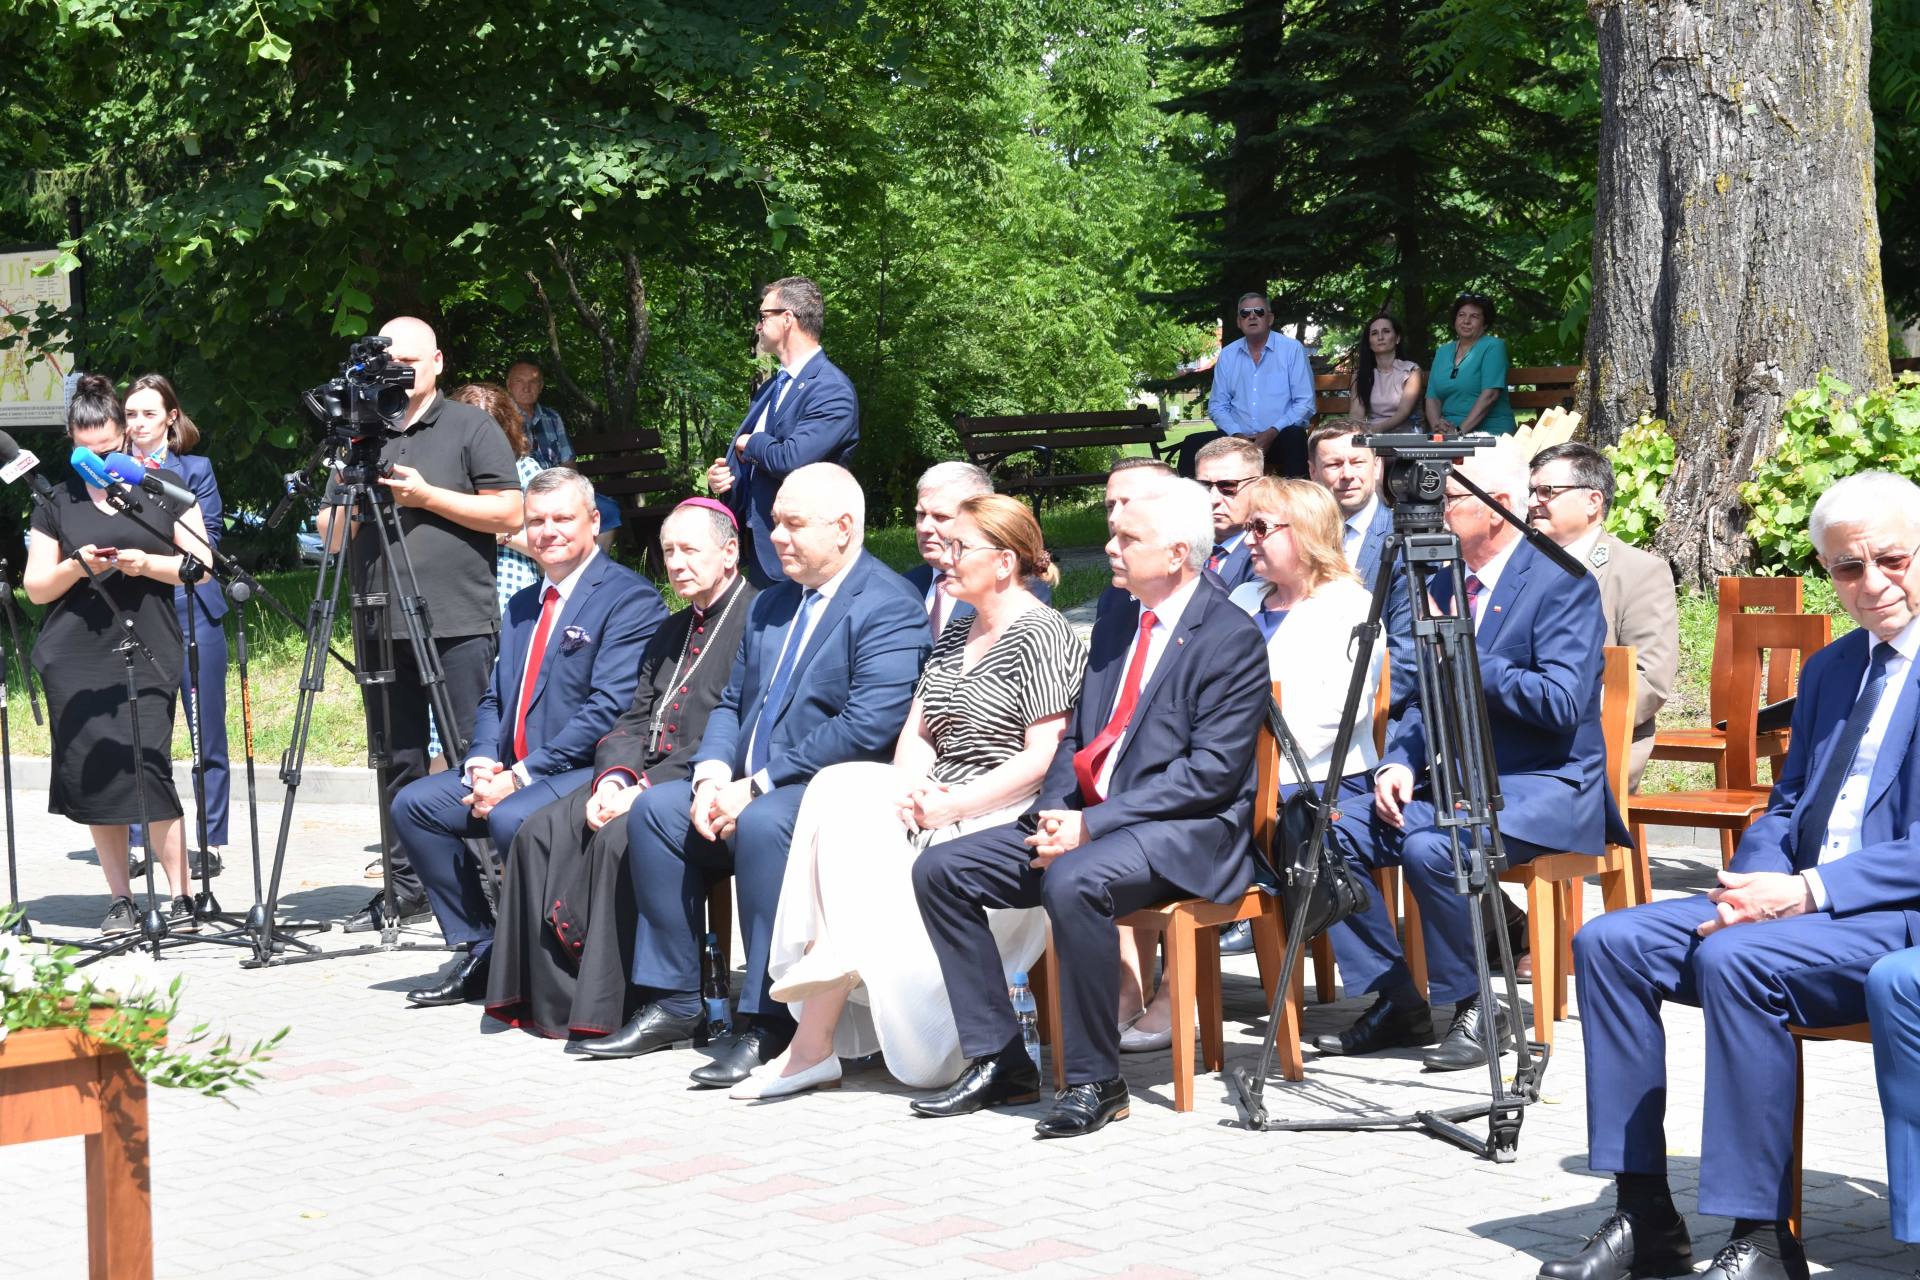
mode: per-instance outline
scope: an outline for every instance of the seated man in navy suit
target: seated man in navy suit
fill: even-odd
[[[401,790],[391,809],[395,835],[414,862],[447,942],[468,948],[430,986],[407,993],[415,1005],[446,1005],[482,997],[487,983],[493,924],[477,865],[462,839],[488,837],[503,857],[526,817],[588,781],[596,743],[633,698],[646,643],[668,614],[658,591],[643,578],[597,551],[598,518],[592,485],[572,468],[554,468],[538,474],[525,489],[525,529],[544,578],[509,600],[492,679],[478,706],[473,744],[462,769],[419,778]]]
[[[1254,578],[1251,556],[1252,548],[1245,527],[1249,512],[1242,490],[1264,474],[1264,453],[1260,446],[1242,436],[1223,436],[1202,446],[1195,455],[1195,479],[1208,491],[1212,505],[1214,540],[1204,567],[1218,576],[1228,592]]]
[[[775,280],[762,291],[756,328],[756,351],[776,357],[780,370],[756,391],[730,450],[707,469],[709,492],[727,502],[737,515],[742,531],[742,568],[751,584],[762,589],[783,578],[782,559],[771,541],[775,498],[787,476],[804,466],[824,461],[846,466],[859,440],[858,400],[852,382],[821,350],[825,306],[817,284],[803,276]]]
[[[1666,1175],[1664,1002],[1699,1006],[1706,1016],[1704,1122],[1700,1142],[1698,1211],[1735,1220],[1732,1237],[1704,1274],[1714,1280],[1775,1280],[1808,1275],[1804,1250],[1788,1229],[1797,1066],[1788,1025],[1848,1025],[1866,1019],[1868,973],[1878,959],[1920,938],[1920,757],[1914,743],[1920,692],[1914,658],[1920,650],[1920,576],[1911,566],[1920,538],[1920,487],[1888,473],[1862,473],[1838,482],[1814,504],[1810,536],[1844,610],[1861,625],[1805,661],[1793,716],[1789,751],[1762,816],[1744,833],[1730,869],[1710,894],[1668,899],[1599,916],[1575,934],[1574,954],[1585,1045],[1590,1168],[1616,1175],[1617,1209],[1576,1256],[1544,1265],[1541,1277],[1589,1280],[1686,1273],[1693,1262],[1688,1228],[1671,1201]]]
[[[1524,542],[1520,532],[1450,476],[1445,501],[1446,523],[1458,538],[1467,574],[1460,607],[1472,617],[1503,808],[1497,819],[1508,861],[1517,866],[1549,851],[1601,854],[1612,832],[1620,844],[1628,841],[1607,794],[1599,713],[1605,630],[1597,586],[1591,577],[1572,578]],[[1356,843],[1378,862],[1399,862],[1420,905],[1427,948],[1430,999],[1455,1006],[1450,1030],[1423,1061],[1428,1071],[1458,1071],[1484,1063],[1478,976],[1468,897],[1456,891],[1450,833],[1438,825],[1426,783],[1427,741],[1424,710],[1416,694],[1393,723],[1375,780],[1375,822]],[[1410,979],[1396,938],[1369,912],[1329,931],[1343,978],[1379,997],[1352,1027],[1315,1041],[1322,1053],[1359,1054],[1430,1040],[1430,1010]],[[1472,454],[1458,469],[1509,510],[1525,510],[1528,476],[1524,459],[1506,445]],[[1456,595],[1452,583],[1438,576],[1430,583],[1437,607],[1449,613]],[[1351,813],[1343,821],[1366,822]]]
[[[1084,689],[1034,806],[1020,821],[932,846],[912,867],[918,901],[943,972],[964,1053],[973,1060],[952,1087],[911,1104],[918,1115],[948,1116],[1035,1100],[1041,1085],[1009,1004],[1003,964],[986,916],[987,909],[1044,906],[1061,956],[1067,1089],[1036,1127],[1041,1138],[1084,1135],[1128,1114],[1128,1095],[1118,1067],[1120,1031],[1115,1018],[1120,982],[1118,917],[1157,902],[1193,895],[1220,902],[1235,901],[1252,882],[1253,751],[1271,694],[1264,643],[1251,618],[1200,577],[1213,541],[1208,495],[1191,481],[1166,479],[1114,512],[1106,553],[1136,599],[1096,622]]]
[[[958,515],[960,504],[970,497],[994,492],[993,482],[985,470],[968,462],[949,461],[936,464],[921,475],[917,484],[914,526],[918,548],[925,562],[908,570],[903,576],[921,595],[927,614],[930,634],[936,641],[942,629],[954,619],[972,617],[974,608],[963,602],[955,602],[938,587],[950,527]],[[1052,586],[1044,578],[1027,578],[1025,585],[1042,603],[1051,603]]]
[[[864,550],[864,496],[851,473],[821,462],[788,475],[773,508],[773,540],[785,577],[754,600],[727,686],[710,717],[689,779],[646,788],[626,815],[629,865],[638,919],[631,976],[644,1003],[619,1031],[583,1046],[592,1057],[632,1057],[692,1039],[701,1022],[701,945],[709,880],[732,873],[747,959],[738,1005],[741,1030],[713,1061],[691,1073],[703,1087],[730,1087],[785,1050],[795,1027],[786,1007],[770,998],[767,964],[775,913],[796,817],[807,784],[819,769],[849,760],[889,760],[931,643],[920,600],[902,578]]]

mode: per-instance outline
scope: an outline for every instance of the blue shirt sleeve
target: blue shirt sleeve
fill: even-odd
[[[1248,364],[1243,356],[1236,360],[1234,353],[1241,349],[1231,344],[1223,350],[1215,365],[1213,385],[1209,401],[1209,416],[1217,428],[1228,435],[1251,435],[1258,429],[1247,420],[1245,412],[1236,402],[1236,381],[1241,367]]]
[[[1310,423],[1314,415],[1317,403],[1312,369],[1304,346],[1296,342],[1288,344],[1284,370],[1287,376],[1287,399],[1285,407],[1275,423],[1282,428]]]

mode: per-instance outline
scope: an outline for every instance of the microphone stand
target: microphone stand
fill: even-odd
[[[20,909],[11,926],[12,932],[23,938],[33,938],[32,924],[20,900],[17,854],[7,681],[8,664],[17,664],[27,691],[29,705],[36,726],[44,723],[31,668],[20,646],[17,607],[13,597],[13,586],[0,570],[0,608],[5,614],[8,643],[0,647],[0,796],[4,799],[5,833],[9,901]]]

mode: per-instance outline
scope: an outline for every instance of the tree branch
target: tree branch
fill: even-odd
[[[545,315],[549,349],[552,356],[556,376],[569,395],[587,406],[596,417],[604,421],[606,410],[574,382],[567,369],[558,334],[556,314],[542,282],[534,272],[528,270],[524,274],[533,288]]]

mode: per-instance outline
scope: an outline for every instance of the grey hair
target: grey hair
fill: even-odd
[[[1526,459],[1522,457],[1519,450],[1503,442],[1497,446],[1472,452],[1456,469],[1489,493],[1506,496],[1509,505],[1524,504],[1529,496],[1530,474]]]
[[[952,460],[935,464],[920,475],[916,485],[916,493],[953,489],[964,490],[961,497],[970,497],[979,494],[990,494],[995,491],[991,477],[983,468],[968,462]]]
[[[789,474],[781,486],[778,496],[786,496],[791,489],[797,500],[804,502],[810,500],[821,508],[820,513],[831,519],[845,513],[852,517],[856,539],[863,534],[865,510],[864,491],[850,471],[834,463],[820,462],[800,467]]]
[[[1824,545],[1827,533],[1836,525],[1854,525],[1892,514],[1905,520],[1910,531],[1920,533],[1920,487],[1910,480],[1891,472],[1876,470],[1857,473],[1837,481],[1816,501],[1809,519],[1809,535],[1815,551],[1824,559],[1828,553]]]
[[[1151,533],[1151,545],[1169,548],[1181,543],[1188,547],[1186,562],[1190,569],[1199,572],[1204,566],[1215,543],[1211,499],[1207,490],[1192,479],[1170,478],[1129,504],[1128,511],[1139,509]]]
[[[531,497],[556,491],[571,486],[589,510],[595,506],[595,490],[590,481],[578,471],[570,467],[559,466],[543,470],[534,476],[526,485],[525,496]]]

